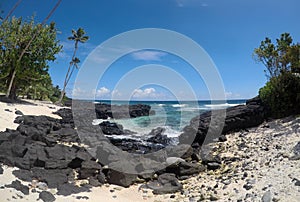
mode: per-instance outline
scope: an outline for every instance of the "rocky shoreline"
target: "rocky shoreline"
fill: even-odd
[[[280,199],[277,192],[271,189],[264,188],[265,193],[257,189],[255,194],[251,192],[257,181],[255,172],[259,168],[265,168],[262,164],[251,166],[247,165],[260,155],[262,162],[270,150],[280,148],[279,141],[284,141],[285,134],[292,133],[289,137],[293,137],[287,148],[281,146],[281,150],[292,154],[291,150],[294,146],[294,155],[289,158],[290,165],[294,166],[292,185],[298,184],[300,177],[295,172],[299,167],[299,157],[300,153],[297,141],[300,142],[299,133],[300,118],[292,117],[290,121],[281,124],[280,120],[264,123],[266,119],[266,110],[258,98],[249,100],[245,105],[228,108],[225,122],[225,126],[219,139],[206,151],[202,144],[210,123],[210,111],[192,119],[191,124],[185,128],[179,139],[181,144],[175,146],[169,144],[169,139],[163,135],[163,130],[159,128],[152,131],[148,139],[149,147],[141,149],[142,145],[138,142],[125,140],[117,141],[113,139],[100,139],[102,146],[98,147],[96,152],[110,160],[108,164],[96,160],[85,148],[77,134],[70,109],[61,109],[55,113],[63,118],[57,119],[44,116],[20,116],[14,121],[20,125],[16,130],[9,130],[0,133],[0,162],[6,165],[15,166],[21,169],[13,172],[15,176],[33,186],[38,183],[47,187],[43,192],[42,196],[52,198],[53,194],[47,191],[49,187],[58,189],[56,195],[62,195],[66,196],[77,193],[88,191],[93,187],[101,186],[105,183],[115,184],[126,187],[138,182],[143,184],[140,189],[145,190],[151,189],[154,194],[165,194],[167,201],[184,201],[236,199],[242,201],[260,201],[262,194],[267,198]],[[129,111],[119,108],[117,118],[144,116],[153,113],[150,108],[144,105],[132,106]],[[122,126],[109,122],[105,122],[96,127],[101,128],[104,134],[123,134],[131,131],[124,131]],[[121,153],[109,148],[110,142],[124,151],[138,154],[143,153],[160,152],[158,156],[141,157],[137,156],[129,160]],[[107,118],[113,115],[107,105],[97,105],[101,107],[96,107],[97,117]],[[29,187],[22,185],[17,179],[9,186],[22,191],[25,195],[29,194]],[[191,145],[184,144],[186,140],[190,140],[191,134],[196,136]],[[84,180],[88,182],[81,186],[75,183],[79,180]],[[295,196],[299,196],[299,188],[295,185],[294,192]],[[274,150],[274,159],[281,162],[279,157]],[[229,189],[234,185],[239,188],[238,191]],[[273,141],[277,142],[276,145],[261,146],[267,144],[275,144]],[[291,127],[294,132],[289,131]],[[156,169],[157,166],[163,169]],[[263,124],[257,128],[252,128]]]

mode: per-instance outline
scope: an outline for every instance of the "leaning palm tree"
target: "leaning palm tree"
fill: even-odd
[[[57,103],[60,104],[62,103],[63,98],[65,94],[66,87],[71,77],[75,67],[76,68],[78,69],[78,64],[80,61],[76,56],[76,55],[78,48],[78,43],[85,43],[89,38],[89,36],[85,36],[85,32],[84,29],[80,28],[77,31],[73,30],[72,31],[72,36],[68,37],[68,41],[69,40],[75,41],[74,51],[73,54],[72,59],[69,65],[67,73],[65,79],[63,87],[60,98]]]

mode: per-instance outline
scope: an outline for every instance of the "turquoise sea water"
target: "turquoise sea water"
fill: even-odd
[[[189,124],[190,120],[194,117],[206,111],[210,110],[221,109],[246,103],[246,100],[228,100],[226,101],[165,101],[130,101],[128,104],[128,101],[96,101],[96,103],[117,104],[115,105],[130,104],[146,104],[151,106],[151,110],[155,110],[155,115],[145,117],[131,118],[133,119],[109,120],[109,121],[118,123],[122,125],[126,129],[136,132],[136,137],[143,136],[147,134],[153,129],[158,127],[162,127],[166,129],[164,133],[170,137],[177,137],[181,134],[182,130],[185,126]],[[98,124],[105,120],[94,120],[93,124]],[[125,137],[119,136],[115,138],[123,138]]]

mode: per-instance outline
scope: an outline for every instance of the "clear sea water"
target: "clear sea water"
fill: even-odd
[[[178,137],[181,133],[183,128],[190,123],[190,120],[194,117],[204,112],[209,110],[222,109],[238,105],[245,104],[247,100],[229,100],[225,101],[163,101],[131,101],[128,103],[128,101],[97,101],[94,103],[101,103],[121,105],[123,104],[146,104],[151,106],[151,110],[155,110],[155,115],[148,116],[128,119],[114,120],[110,119],[109,122],[115,122],[122,125],[126,129],[137,133],[132,137],[125,137],[128,138],[140,138],[150,133],[152,129],[156,128],[161,127],[166,129],[164,135],[171,137]],[[93,124],[96,125],[106,120],[97,119],[93,121]],[[118,136],[114,138],[126,138],[123,136]]]

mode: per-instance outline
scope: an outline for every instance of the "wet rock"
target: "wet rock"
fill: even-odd
[[[14,181],[10,184],[9,185],[5,185],[5,187],[9,188],[13,188],[19,191],[20,191],[25,195],[29,195],[29,187],[26,186],[22,184],[19,180],[16,180]]]
[[[122,125],[116,123],[112,123],[108,121],[105,121],[99,124],[99,125],[103,133],[107,135],[119,135],[124,134],[123,127]]]
[[[39,195],[39,199],[40,199],[44,202],[54,202],[56,199],[53,194],[47,191],[42,191]]]
[[[163,134],[165,131],[165,129],[160,127],[157,128],[152,130],[148,135],[148,136],[152,136],[146,140],[149,142],[161,144],[165,146],[169,144],[170,144],[171,140],[171,138],[167,138],[169,137],[167,135],[163,135]]]

